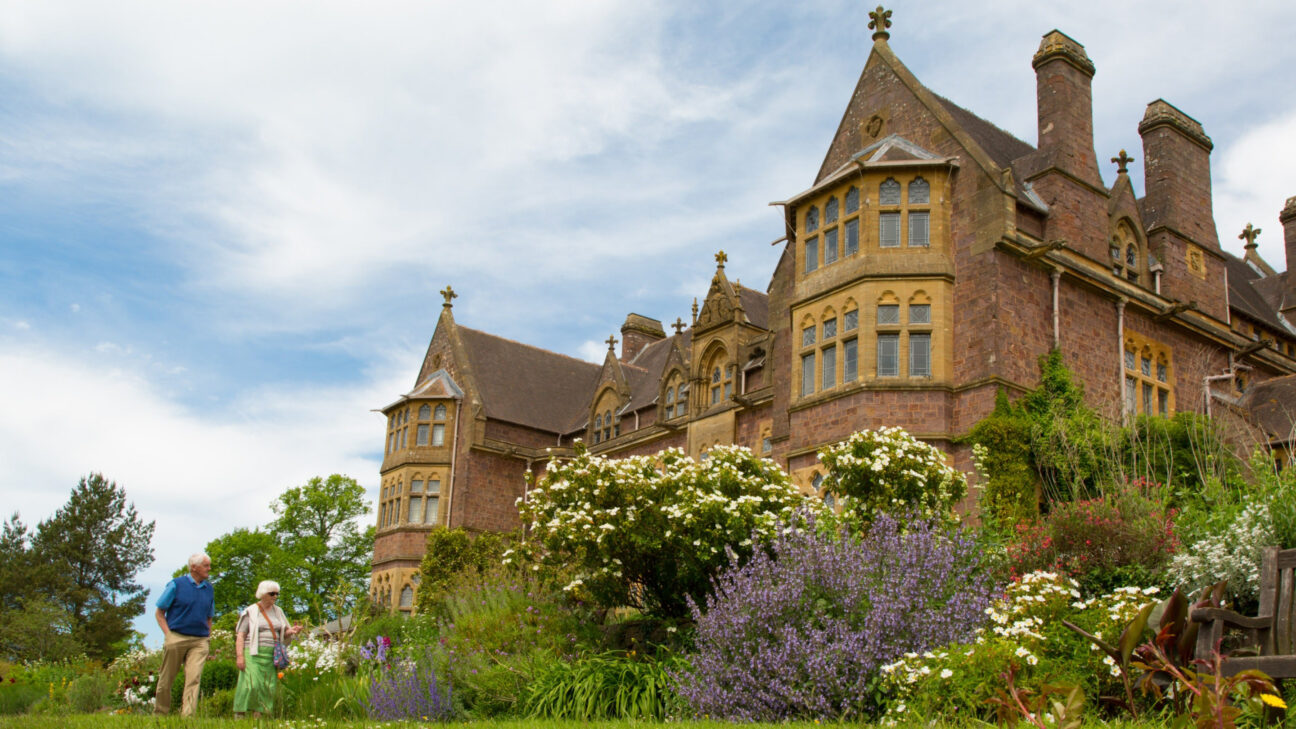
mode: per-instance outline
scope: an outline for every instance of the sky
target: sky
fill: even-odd
[[[236,528],[266,524],[274,497],[313,476],[344,472],[376,494],[384,431],[380,408],[411,388],[441,308],[440,288],[453,285],[458,323],[596,362],[630,311],[670,322],[706,293],[717,249],[728,252],[727,275],[764,290],[778,258],[782,213],[767,204],[810,187],[871,48],[866,3],[826,0],[783,3],[578,1],[374,3],[0,0],[0,510],[32,525],[52,515],[83,475],[99,471],[123,487],[145,520],[156,521],[155,562],[140,578],[156,597],[171,572],[209,540]],[[1288,71],[1296,65],[1296,2],[1239,2],[1225,12],[1203,0],[1085,2],[908,0],[892,4],[891,48],[926,86],[1034,145],[1036,138],[1033,56],[1041,36],[1056,27],[1084,44],[1098,71],[1093,83],[1096,152],[1104,162],[1123,148],[1141,158],[1137,126],[1147,103],[1162,97],[1201,122],[1211,137],[1215,216],[1224,248],[1240,256],[1238,233],[1248,221],[1261,229],[1260,254],[1279,271],[1286,267],[1278,212],[1296,187],[1296,99]],[[1142,195],[1142,159],[1130,166],[1136,191]]]

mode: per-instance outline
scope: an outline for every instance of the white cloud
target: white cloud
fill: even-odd
[[[335,387],[297,387],[290,384],[265,385],[242,392],[226,415],[182,407],[161,394],[162,388],[147,377],[148,368],[103,370],[91,357],[8,341],[0,349],[0,422],[0,501],[31,525],[53,514],[82,475],[99,471],[123,486],[145,520],[157,520],[153,545],[158,562],[145,574],[145,583],[156,589],[183,559],[211,539],[239,526],[257,526],[272,518],[268,505],[279,493],[316,475],[347,473],[372,491],[376,488],[378,464],[374,456],[381,448],[381,417],[369,412],[407,384],[408,363],[417,359],[416,351],[394,352],[356,377],[352,384]]]
[[[581,343],[578,348],[578,352],[577,356],[581,359],[597,364],[602,364],[606,358],[607,348],[607,343],[593,340],[588,340]]]
[[[1267,122],[1250,129],[1238,139],[1228,144],[1219,152],[1214,169],[1214,212],[1222,246],[1240,256],[1243,244],[1237,237],[1248,221],[1263,231],[1257,240],[1259,254],[1278,271],[1284,270],[1290,262],[1286,261],[1283,232],[1278,216],[1288,197],[1296,196],[1296,179],[1288,166],[1278,161],[1296,160],[1296,108],[1291,108]]]

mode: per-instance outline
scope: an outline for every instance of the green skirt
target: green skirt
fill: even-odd
[[[240,713],[249,711],[267,713],[272,710],[277,686],[277,671],[273,663],[273,647],[260,647],[256,654],[249,651],[245,652],[245,669],[239,675],[233,702],[233,711]]]

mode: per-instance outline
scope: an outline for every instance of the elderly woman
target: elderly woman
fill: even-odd
[[[256,592],[257,601],[241,612],[236,628],[236,665],[240,672],[233,704],[234,713],[238,718],[250,710],[255,718],[272,710],[277,678],[273,658],[273,651],[276,640],[285,644],[302,629],[302,625],[291,625],[283,612],[276,604],[281,589],[277,582],[267,580],[259,583]]]

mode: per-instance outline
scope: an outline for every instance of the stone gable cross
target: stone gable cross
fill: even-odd
[[[458,297],[458,294],[454,292],[451,286],[447,285],[447,287],[440,292],[444,299],[444,302],[443,306],[448,307],[452,307],[452,299]]]
[[[685,325],[680,317],[677,317],[676,321],[671,325],[675,330],[676,335],[680,334]]]
[[[872,35],[872,40],[876,41],[880,39],[884,40],[889,39],[890,34],[886,29],[892,25],[890,18],[893,12],[889,10],[884,10],[883,6],[879,5],[875,10],[868,13],[870,20],[867,27],[875,31]]]
[[[715,255],[715,259],[717,263],[719,268],[723,268],[728,259],[727,255],[722,249]]]
[[[1253,249],[1257,247],[1255,240],[1262,231],[1260,228],[1254,228],[1249,221],[1238,238],[1246,241],[1244,247],[1248,249]]]
[[[1126,150],[1121,149],[1119,155],[1116,157],[1111,158],[1111,162],[1118,164],[1118,174],[1127,174],[1127,169],[1128,163],[1134,160],[1135,158],[1128,156]]]
[[[618,340],[614,336],[610,336],[606,342],[609,346],[609,351],[613,351]]]

